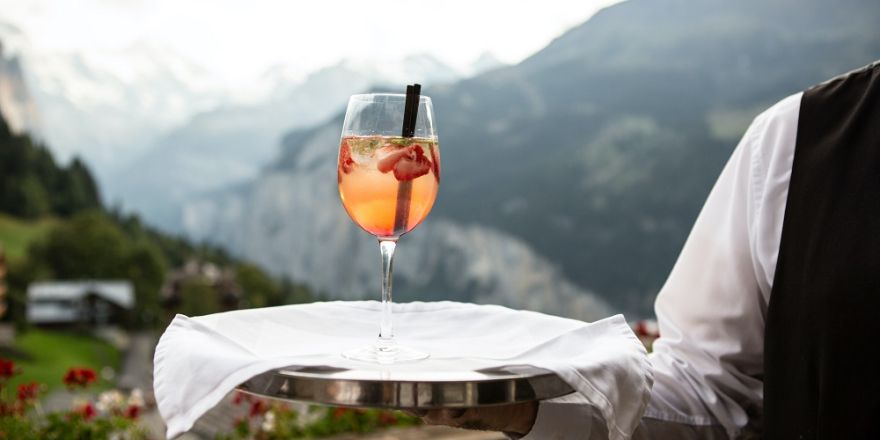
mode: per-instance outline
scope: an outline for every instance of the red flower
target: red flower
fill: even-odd
[[[378,160],[377,167],[380,172],[387,173],[393,170],[395,177],[398,181],[408,181],[413,180],[426,174],[432,170],[432,162],[425,156],[424,151],[419,144],[414,144],[406,147],[402,147],[396,144],[389,144],[377,150]]]
[[[125,413],[125,417],[134,420],[136,420],[139,416],[141,409],[139,406],[135,405],[129,405]]]
[[[17,369],[16,369],[14,361],[8,359],[0,358],[0,379],[8,379],[18,373]]]
[[[236,390],[233,397],[232,402],[234,405],[238,405],[242,403],[243,402],[249,402],[250,400],[250,396],[242,391]]]
[[[32,401],[36,399],[39,393],[39,384],[35,382],[32,382],[28,384],[22,384],[18,386],[18,390],[17,397],[19,401]]]
[[[252,418],[263,414],[268,408],[264,401],[259,399],[255,399],[251,404],[249,415]]]
[[[644,338],[656,338],[660,337],[659,332],[656,328],[656,325],[650,325],[647,321],[642,320],[637,322],[634,327],[634,331],[637,336]]]
[[[388,426],[393,425],[397,423],[397,419],[396,415],[390,412],[386,411],[381,411],[378,415],[378,421],[381,426]]]
[[[334,408],[332,415],[333,419],[338,419],[342,417],[351,411],[350,409],[341,407],[336,407],[338,408]]]
[[[82,387],[84,388],[98,380],[95,371],[89,368],[70,368],[65,375],[63,379],[64,384],[69,388]]]
[[[96,415],[96,411],[94,407],[90,401],[80,407],[73,412],[83,417],[83,419],[87,421],[92,419]]]
[[[350,148],[347,141],[343,140],[340,147],[340,153],[338,167],[338,179],[341,183],[342,174],[347,174],[351,172],[354,168],[356,164],[351,155]]]

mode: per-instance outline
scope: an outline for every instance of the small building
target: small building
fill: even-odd
[[[85,280],[83,281],[64,281],[36,282],[29,285],[27,292],[27,319],[29,323],[37,325],[64,325],[79,324],[99,326],[122,323],[126,312],[134,309],[135,301],[133,286],[128,280]]]

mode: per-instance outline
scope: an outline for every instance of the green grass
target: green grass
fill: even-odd
[[[52,390],[63,387],[62,379],[69,367],[91,367],[99,374],[97,389],[107,389],[114,385],[100,379],[100,372],[103,367],[108,366],[119,372],[121,353],[107,342],[88,335],[69,331],[31,329],[17,335],[15,347],[30,356],[31,360],[17,360],[16,364],[21,367],[22,374],[15,376],[12,382],[13,388],[19,384],[34,381],[45,384]]]
[[[0,244],[7,256],[10,260],[23,258],[26,255],[28,247],[31,243],[45,236],[48,232],[58,221],[52,218],[45,218],[37,220],[23,220],[12,217],[5,214],[0,214]]]

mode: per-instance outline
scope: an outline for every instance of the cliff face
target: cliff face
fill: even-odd
[[[0,42],[0,114],[14,133],[18,134],[27,132],[33,134],[39,134],[39,115],[36,104],[32,98],[24,79],[20,62],[17,57],[5,54],[2,42]]]

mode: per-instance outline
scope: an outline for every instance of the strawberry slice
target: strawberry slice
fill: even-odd
[[[341,173],[347,174],[351,172],[354,168],[356,164],[351,155],[350,148],[347,142],[343,141],[340,148],[340,154],[339,158],[338,171]]]
[[[394,176],[399,181],[406,181],[413,180],[426,174],[432,169],[432,163],[424,154],[422,148],[415,144],[417,154],[413,155],[409,155],[401,159],[394,168]]]
[[[377,167],[380,172],[385,173],[392,171],[399,161],[405,156],[409,155],[409,147],[404,147],[394,144],[387,144],[376,151],[378,159]]]
[[[425,156],[423,148],[419,144],[415,144],[405,147],[393,144],[389,144],[377,150],[378,160],[377,167],[380,172],[385,173],[393,171],[396,179],[399,181],[407,181],[415,179],[428,173],[432,167],[432,162]]]

